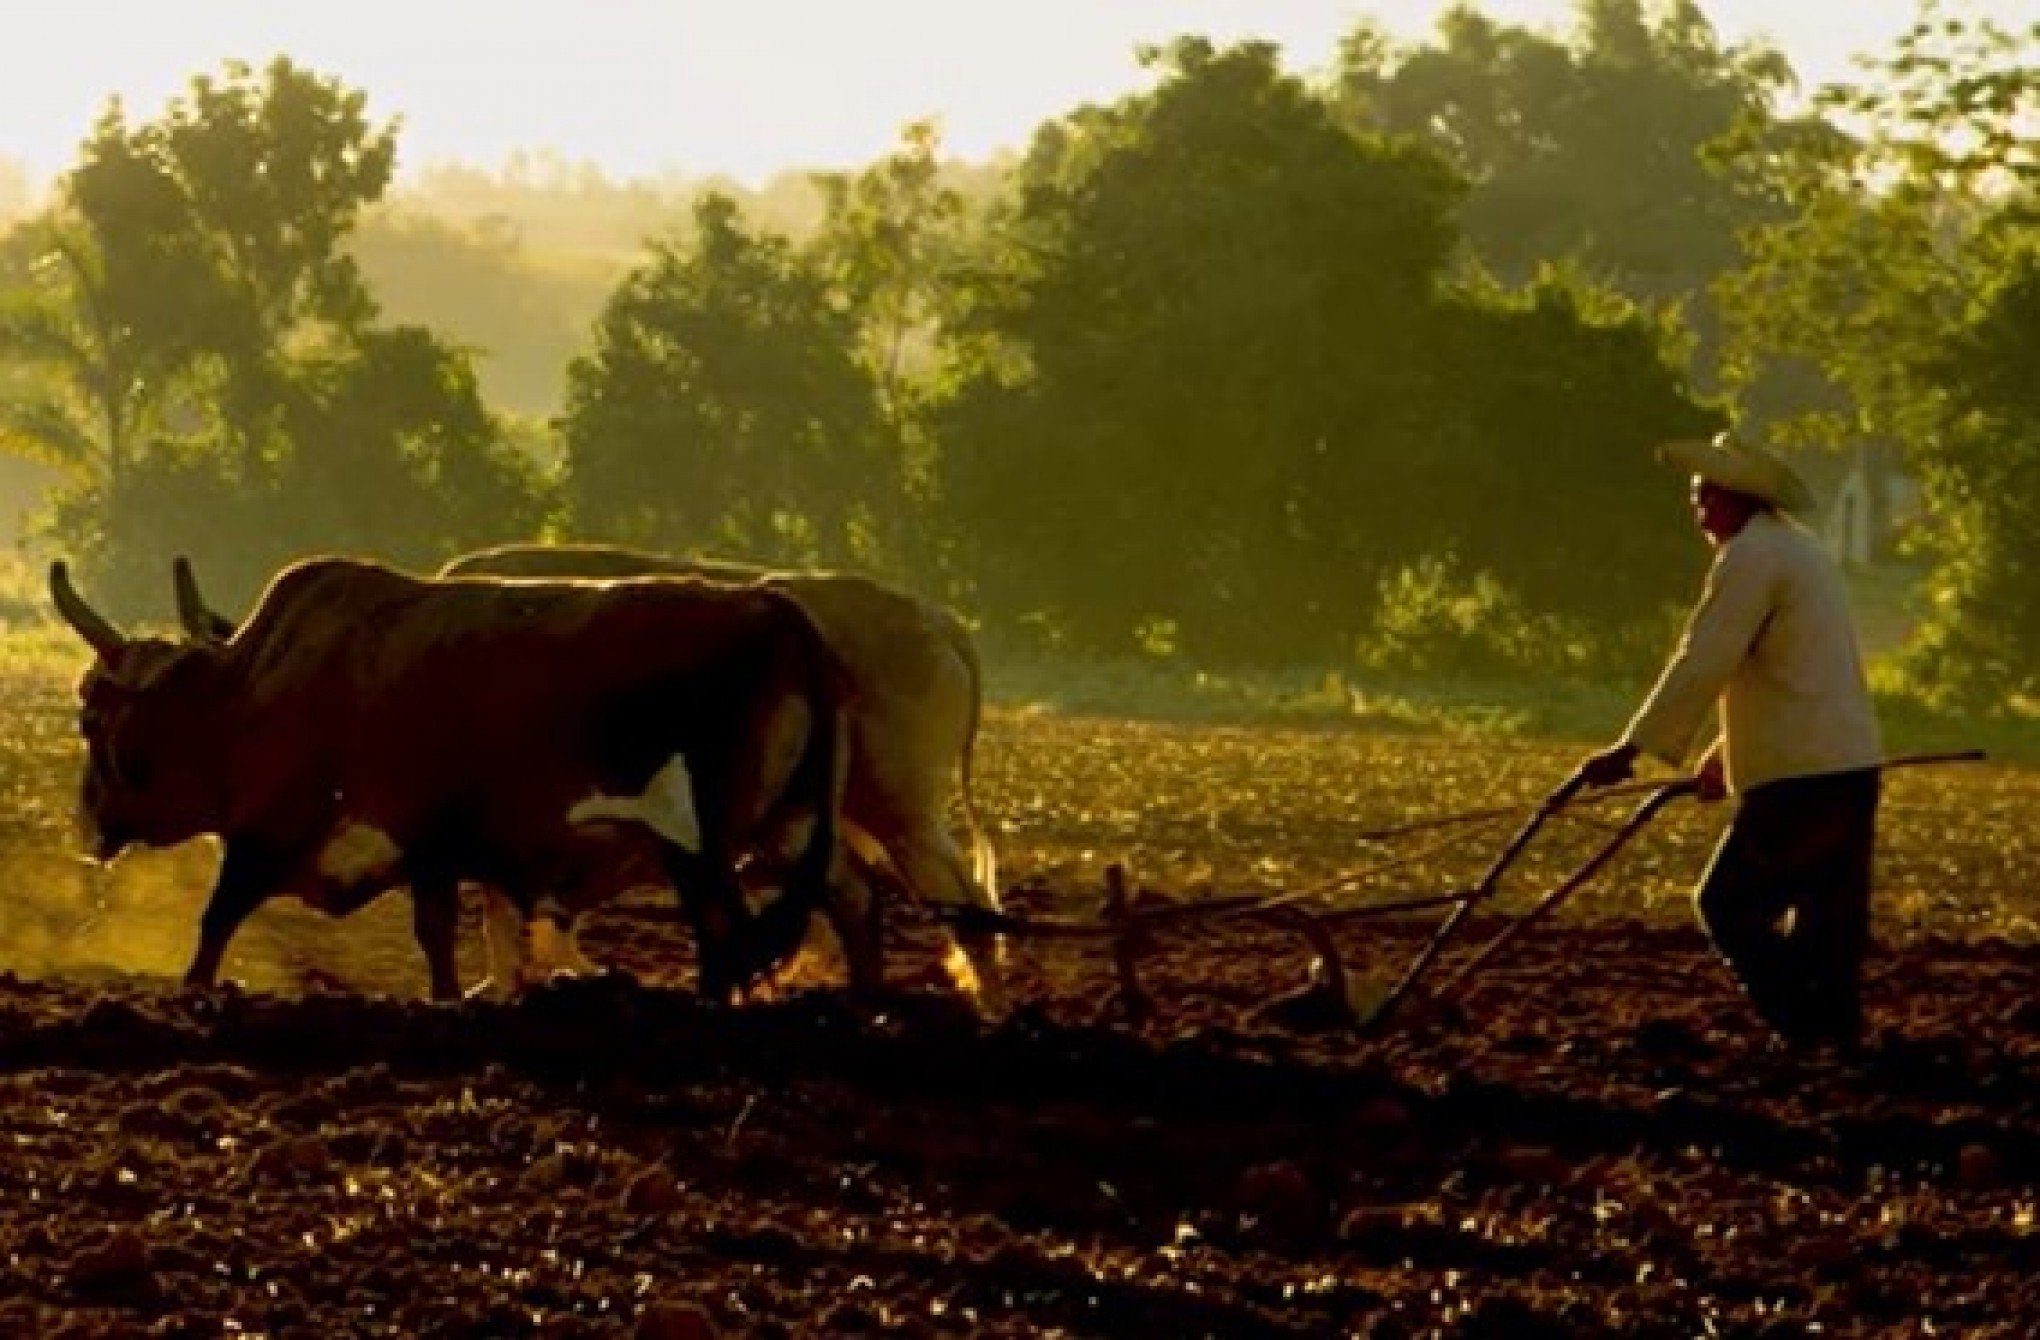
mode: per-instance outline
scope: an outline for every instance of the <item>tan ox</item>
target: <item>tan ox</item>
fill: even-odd
[[[792,597],[806,612],[844,669],[850,685],[848,774],[842,814],[844,840],[863,865],[890,875],[918,899],[998,912],[997,858],[977,813],[971,787],[971,759],[982,713],[981,670],[970,634],[953,611],[860,575],[820,571],[776,572],[734,563],[673,558],[615,546],[510,545],[469,554],[446,564],[439,576],[606,579],[667,575],[741,583],[759,582]],[[999,994],[995,939],[981,931],[960,936],[979,989]],[[972,851],[968,862],[946,823],[953,769]]]

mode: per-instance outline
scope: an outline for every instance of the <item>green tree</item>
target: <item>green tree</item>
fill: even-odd
[[[964,219],[964,197],[941,178],[939,131],[933,122],[919,120],[904,127],[899,148],[862,172],[818,176],[827,203],[824,221],[812,245],[835,291],[860,319],[860,351],[875,381],[881,406],[891,424],[901,425],[907,417],[906,397],[917,346],[923,348],[944,311],[947,278],[957,265]]]
[[[71,470],[86,486],[118,490],[148,441],[179,410],[196,411],[176,398],[221,322],[211,267],[185,227],[183,202],[132,140],[117,101],[98,124],[68,185],[66,207],[17,231],[10,244],[16,263],[0,307],[0,357],[39,374],[26,391],[0,404],[0,426],[9,449]]]
[[[338,356],[301,368],[286,430],[295,448],[279,462],[275,494],[286,513],[278,528],[296,548],[378,553],[417,566],[435,566],[459,551],[535,534],[542,524],[542,490],[535,466],[504,442],[498,423],[484,405],[470,360],[421,327],[368,328]]]
[[[1546,277],[1524,291],[1454,283],[1460,182],[1438,153],[1413,139],[1354,130],[1259,45],[1228,50],[1189,39],[1158,55],[1164,77],[1153,93],[1073,114],[1039,133],[950,335],[957,374],[941,407],[945,491],[963,533],[972,539],[978,600],[993,614],[1088,650],[1175,650],[1199,662],[1337,661],[1373,632],[1385,598],[1450,579],[1485,584],[1531,616],[1573,621],[1612,646],[1616,629],[1649,623],[1695,569],[1673,489],[1648,461],[1651,441],[1710,424],[1669,365],[1670,319],[1605,295],[1578,278]]]
[[[1706,558],[1689,525],[1682,480],[1667,475],[1647,448],[1670,438],[1711,433],[1724,425],[1721,413],[1696,401],[1679,367],[1685,333],[1671,313],[1592,285],[1577,273],[1552,267],[1518,291],[1483,284],[1452,296],[1448,334],[1435,358],[1437,428],[1425,454],[1431,477],[1422,490],[1438,534],[1430,548],[1450,555],[1468,571],[1491,573],[1520,604],[1616,657],[1657,655],[1664,630],[1654,615],[1697,580]]]
[[[185,234],[208,258],[220,288],[221,319],[213,334],[219,403],[224,424],[251,474],[284,446],[277,438],[291,379],[288,360],[311,341],[343,338],[372,318],[375,308],[352,257],[340,246],[364,207],[382,196],[394,164],[396,128],[369,122],[363,94],[276,58],[260,76],[244,63],[228,62],[220,79],[199,75],[159,120],[133,137],[152,167],[185,204]],[[89,179],[77,183],[81,195],[92,188]]]
[[[1740,385],[1756,385],[1783,361],[1812,367],[1840,392],[1836,408],[1786,421],[1780,430],[1812,440],[1882,439],[1898,444],[1920,479],[1932,522],[1920,539],[1931,564],[1927,617],[1911,666],[1924,689],[1973,703],[1997,702],[2040,684],[2040,622],[2027,595],[2040,553],[2040,448],[2027,381],[2040,311],[2033,301],[2033,256],[2040,234],[2040,23],[2021,33],[1945,14],[1930,0],[1914,28],[1860,82],[1823,89],[1819,102],[1851,132],[1746,137],[1730,159],[1738,171],[1771,176],[1793,205],[1789,217],[1749,233],[1747,263],[1720,285],[1731,324],[1731,370]]]
[[[1412,143],[1354,137],[1258,43],[1223,51],[1187,38],[1154,56],[1165,76],[1155,91],[1045,127],[1021,169],[1016,206],[1002,225],[994,265],[974,282],[971,309],[958,330],[960,382],[944,413],[946,491],[979,544],[981,598],[1010,617],[1039,617],[1086,647],[1174,641],[1196,657],[1285,657],[1337,638],[1331,611],[1353,606],[1374,565],[1347,560],[1396,546],[1326,501],[1326,479],[1373,471],[1388,492],[1408,473],[1394,433],[1407,345],[1427,328],[1431,292],[1452,250],[1457,181],[1436,155]]]
[[[1417,135],[1446,153],[1472,183],[1464,218],[1467,237],[1480,260],[1511,282],[1524,282],[1544,263],[1569,258],[1627,293],[1658,298],[1692,295],[1736,261],[1735,231],[1763,216],[1771,202],[1710,170],[1702,151],[1743,119],[1766,121],[1792,73],[1780,55],[1762,47],[1723,47],[1695,0],[1671,0],[1647,15],[1643,0],[1580,0],[1576,30],[1568,41],[1498,22],[1466,4],[1442,16],[1435,45],[1402,49],[1371,27],[1357,28],[1342,44],[1335,85],[1344,114],[1377,131]]]
[[[832,294],[824,275],[782,238],[745,231],[731,199],[711,194],[696,206],[693,244],[661,243],[618,287],[599,318],[593,349],[569,366],[567,406],[560,420],[570,524],[577,532],[684,550],[720,550],[772,562],[882,562],[872,540],[877,519],[895,511],[899,489],[897,461],[886,453],[874,383],[858,359],[858,322]]]
[[[902,485],[893,510],[875,515],[882,546],[900,567],[924,578],[940,563],[941,534],[933,510],[935,442],[926,417],[930,393],[939,380],[940,333],[953,318],[971,222],[964,192],[951,184],[940,160],[940,135],[933,121],[917,121],[904,126],[898,148],[861,172],[818,175],[827,208],[810,248],[833,294],[857,324],[859,358],[872,382],[888,450],[895,458],[886,468]]]
[[[343,244],[363,208],[385,188],[394,154],[394,128],[370,124],[361,95],[279,59],[260,72],[230,63],[219,78],[198,77],[156,122],[131,127],[117,102],[100,121],[39,233],[39,260],[5,298],[4,356],[37,372],[8,404],[9,446],[69,464],[76,480],[55,511],[58,539],[104,570],[93,574],[112,602],[157,605],[170,551],[206,556],[228,589],[253,587],[280,558],[341,533],[311,521],[336,508],[377,521],[350,541],[381,553],[427,552],[498,530],[459,519],[474,506],[510,505],[491,481],[516,477],[515,464],[482,439],[466,356],[420,332],[378,330],[374,304]],[[431,508],[377,507],[377,491],[395,486],[389,472],[339,469],[313,455],[388,450],[417,489],[442,478],[476,484],[481,494]],[[310,501],[298,492],[316,483],[329,494]],[[470,458],[494,462],[475,474]]]
[[[1921,372],[1939,390],[1940,432],[1914,456],[1939,522],[1929,619],[1912,653],[1913,668],[1929,689],[1954,702],[1990,705],[2012,694],[2040,694],[2040,378],[2040,231],[1979,289],[1972,306]]]
[[[1726,385],[1745,404],[1761,408],[1773,435],[1785,440],[1838,446],[1864,437],[1917,438],[1932,430],[1918,415],[1929,410],[1913,372],[1958,315],[1977,260],[1964,240],[1969,204],[1929,183],[1898,178],[1871,184],[1885,172],[1875,145],[1828,127],[1798,127],[1734,144],[1733,170],[1771,177],[1791,213],[1744,233],[1744,263],[1718,280],[1714,290],[1726,323],[1722,368]],[[1829,395],[1780,398],[1769,387],[1809,371],[1835,390]]]

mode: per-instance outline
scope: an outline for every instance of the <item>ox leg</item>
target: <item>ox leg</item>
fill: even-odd
[[[184,979],[188,987],[209,988],[214,985],[229,942],[247,917],[277,890],[279,871],[275,864],[243,846],[228,844],[211,894],[201,919],[199,944]]]
[[[456,960],[459,903],[456,881],[435,877],[414,878],[411,888],[414,934],[426,960],[432,1000],[451,1001],[461,997]]]
[[[516,993],[523,981],[525,944],[525,917],[522,909],[506,892],[492,884],[484,886],[482,920],[486,960],[486,975],[470,994],[476,998],[507,999]]]
[[[883,985],[883,910],[890,891],[906,892],[883,846],[847,821],[842,828],[843,844],[821,907],[841,946],[853,991],[874,992]],[[748,906],[759,907],[755,935],[763,971],[771,971],[801,947],[811,916],[806,901],[788,886],[794,875],[791,861],[782,854],[757,853],[741,871]]]
[[[946,832],[908,830],[885,837],[886,850],[907,885],[918,897],[931,902],[996,914],[1000,910],[996,892],[978,886],[960,849]],[[1009,1003],[1003,972],[1006,954],[1003,938],[985,924],[974,926],[966,922],[955,934],[951,956],[963,958],[963,964],[950,963],[950,971],[982,1011],[996,1017],[1006,1013]]]
[[[600,967],[588,959],[579,948],[575,923],[571,913],[555,904],[539,908],[526,923],[525,931],[529,948],[527,973],[530,981],[542,983],[565,977],[578,977],[601,971]]]
[[[748,926],[750,919],[731,863],[715,853],[692,854],[675,844],[662,842],[662,854],[671,881],[697,933],[698,993],[718,1003],[726,1003],[752,979]]]
[[[878,992],[884,985],[881,903],[856,861],[844,861],[834,880],[824,911],[841,945],[846,962],[852,994],[868,997]]]

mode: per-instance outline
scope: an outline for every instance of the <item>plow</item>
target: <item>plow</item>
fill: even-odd
[[[1388,858],[1305,889],[1269,895],[1224,895],[1159,906],[1139,906],[1124,864],[1107,865],[1099,914],[1093,918],[1020,915],[959,906],[926,909],[950,928],[1022,941],[1088,941],[1108,949],[1116,979],[1114,1003],[1121,1018],[1138,1028],[1157,1016],[1156,1001],[1140,980],[1140,963],[1166,940],[1228,921],[1257,922],[1299,936],[1311,954],[1304,987],[1272,1004],[1299,1018],[1366,1036],[1421,1000],[1434,1008],[1452,999],[1528,930],[1578,893],[1673,802],[1700,793],[1699,776],[1629,782],[1588,791],[1576,773],[1532,804],[1494,806],[1353,833],[1352,840],[1388,844],[1423,833],[1461,832],[1520,815],[1522,820],[1475,880],[1456,888],[1363,902],[1334,902],[1335,894],[1435,854],[1436,847]],[[1553,820],[1580,816],[1604,830],[1603,838],[1580,863],[1439,978],[1440,963],[1475,911],[1494,902],[1506,875]],[[1441,913],[1442,917],[1414,957],[1382,992],[1365,990],[1334,934],[1343,925]],[[1984,760],[1984,750],[1967,750],[1896,755],[1881,766],[1889,770]],[[1605,801],[1635,800],[1629,813],[1613,825],[1592,815]]]

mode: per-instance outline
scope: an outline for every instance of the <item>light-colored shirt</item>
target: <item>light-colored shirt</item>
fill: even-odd
[[[1701,599],[1692,612],[1678,646],[1623,739],[1676,768],[1684,765],[1704,720],[1717,703],[1727,782],[1738,793],[1771,781],[1875,767],[1883,761],[1879,733],[1839,568],[1807,528],[1770,511],[1753,514],[1740,532],[1718,547]]]

